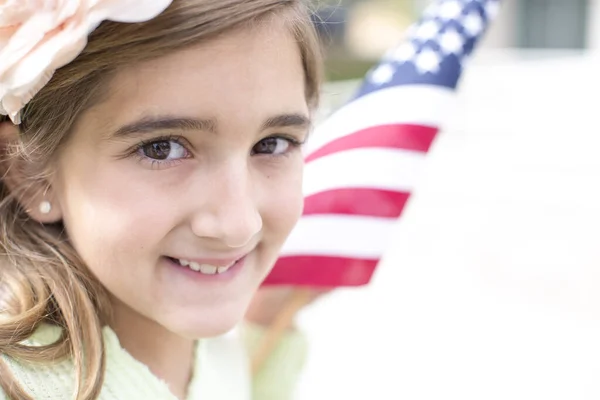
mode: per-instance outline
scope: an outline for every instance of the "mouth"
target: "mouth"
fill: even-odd
[[[170,261],[175,264],[179,266],[204,275],[216,275],[223,274],[239,263],[244,257],[242,257],[226,265],[221,266],[211,265],[213,264],[200,263],[193,261],[184,259],[180,259],[169,257],[165,257]]]

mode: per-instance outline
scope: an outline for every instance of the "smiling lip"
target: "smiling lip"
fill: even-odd
[[[217,267],[225,267],[230,266],[242,258],[246,256],[246,254],[233,258],[197,258],[175,257],[170,257],[179,261],[186,261],[189,263],[195,263],[201,265],[209,265]]]
[[[191,259],[167,257],[172,262],[188,270],[205,275],[219,275],[224,274],[234,267],[242,264],[247,254],[241,256],[225,258],[189,258]]]

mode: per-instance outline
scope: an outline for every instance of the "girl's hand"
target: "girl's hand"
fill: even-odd
[[[246,319],[250,322],[266,327],[271,326],[277,317],[288,305],[294,294],[297,296],[299,291],[303,291],[304,297],[303,305],[300,305],[295,312],[299,311],[323,295],[331,291],[331,288],[315,288],[293,287],[288,286],[284,287],[274,287],[261,287],[256,293],[246,314]],[[293,328],[293,319],[291,319],[288,324],[287,328]]]

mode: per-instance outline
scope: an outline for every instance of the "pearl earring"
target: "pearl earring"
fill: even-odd
[[[47,201],[42,201],[39,206],[39,211],[43,214],[49,214],[52,208],[51,203]]]

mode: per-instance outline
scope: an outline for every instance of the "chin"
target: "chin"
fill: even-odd
[[[227,333],[240,323],[244,318],[246,307],[217,307],[210,310],[196,310],[192,312],[187,311],[181,314],[175,313],[171,314],[180,316],[177,318],[171,318],[163,324],[168,330],[182,337],[189,339],[197,339],[215,337]]]

